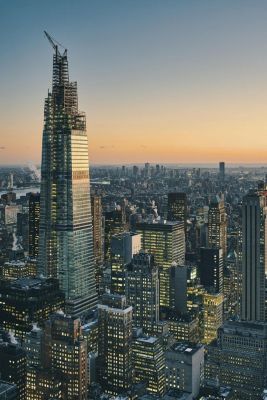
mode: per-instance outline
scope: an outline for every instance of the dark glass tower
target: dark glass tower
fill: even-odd
[[[38,257],[39,239],[39,234],[40,212],[40,197],[39,193],[30,193],[29,198],[29,256],[32,258],[36,258]]]
[[[65,294],[67,306],[67,312],[75,316],[84,315],[96,305],[97,298],[96,294],[91,213],[88,152],[88,141],[86,131],[86,115],[78,110],[77,82],[69,82],[67,49],[61,55],[57,45],[46,32],[48,39],[54,49],[52,90],[45,99],[42,153],[41,183],[39,248],[38,271],[47,277],[55,277],[59,279],[60,287]]]

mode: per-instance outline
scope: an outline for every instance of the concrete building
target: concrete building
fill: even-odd
[[[146,387],[148,392],[152,394],[162,396],[165,392],[165,360],[163,348],[160,338],[149,336],[142,336],[137,338],[133,341],[132,348],[132,352],[134,375],[134,382],[137,383],[143,382],[146,383]]]
[[[44,337],[44,351],[42,367],[45,372],[50,371],[50,384],[52,389],[59,389],[58,383],[54,379],[58,377],[62,387],[63,396],[69,400],[87,400],[87,386],[88,382],[87,373],[87,345],[86,340],[82,338],[81,322],[78,318],[67,316],[62,313],[54,313],[45,324]],[[43,380],[47,378],[41,375],[41,388]]]
[[[12,281],[0,280],[0,291],[1,295],[0,310],[0,326],[5,330],[14,332],[14,333],[17,338],[24,339],[27,332],[31,331],[33,322],[42,325],[48,319],[50,314],[64,308],[64,295],[59,289],[58,281],[51,278],[22,278]]]
[[[204,378],[204,346],[200,344],[195,345],[177,342],[165,351],[166,365],[166,388],[169,389],[173,388],[176,389],[191,393],[194,399],[198,396],[200,388]]]
[[[207,347],[207,358],[205,364],[205,379],[214,383],[231,387],[235,394],[234,399],[251,400],[256,400],[260,399],[266,386],[267,378],[267,324],[262,322],[239,322],[227,321],[218,331],[218,341]]]
[[[132,382],[132,361],[131,354],[132,332],[132,306],[128,306],[125,296],[114,294],[104,294],[102,297],[102,304],[98,304],[98,319],[99,323],[98,344],[98,376],[103,388],[108,394],[115,395],[126,393],[130,389]]]

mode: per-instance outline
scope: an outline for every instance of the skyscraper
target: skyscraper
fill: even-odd
[[[223,252],[223,257],[226,258],[227,248],[227,217],[224,204],[224,201],[219,198],[219,196],[214,196],[211,200],[208,215],[208,241],[210,247],[214,247],[221,248]]]
[[[42,153],[40,210],[40,232],[38,270],[45,276],[58,278],[62,289],[65,295],[67,304],[66,311],[73,315],[81,315],[86,313],[96,305],[97,298],[96,294],[90,196],[88,149],[88,141],[86,131],[86,115],[78,110],[77,82],[69,82],[67,51],[60,53],[57,45],[47,33],[46,35],[54,49],[53,64],[53,79],[52,92],[49,91],[45,102]]]
[[[242,297],[241,314],[243,320],[252,321],[265,321],[265,282],[266,260],[266,231],[266,214],[267,210],[266,205],[266,197],[258,192],[250,192],[243,198],[242,221],[242,242],[243,246],[242,253]]]
[[[154,255],[155,261],[160,271],[159,275],[160,277],[160,306],[169,307],[170,305],[170,269],[173,262],[182,263],[184,262],[185,254],[185,241],[184,226],[182,222],[172,221],[159,220],[151,223],[148,222],[136,223],[136,232],[141,234],[141,246],[144,251]]]
[[[121,233],[125,231],[126,225],[126,219],[125,210],[122,206],[117,205],[115,209],[110,211],[106,211],[105,214],[105,233],[104,248],[104,252],[105,260],[106,260],[110,261],[111,253],[110,255],[111,245],[111,239],[113,235]]]
[[[158,269],[155,265],[153,255],[141,252],[138,254],[134,255],[131,263],[127,266],[126,279],[126,295],[128,303],[133,306],[133,321],[135,326],[143,328],[144,332],[151,334],[155,326],[159,321],[159,278]]]
[[[44,370],[52,372],[51,377],[52,381],[54,377],[58,376],[63,386],[64,398],[71,400],[87,400],[87,345],[86,341],[82,336],[81,322],[79,318],[72,317],[59,313],[54,313],[46,323],[44,335],[44,349],[45,353],[43,358],[44,360],[43,364]]]
[[[170,273],[170,307],[176,315],[183,315],[187,314],[188,310],[188,290],[189,286],[194,285],[194,283],[197,279],[197,269],[195,265],[189,264],[178,265],[175,263],[171,266]]]
[[[102,298],[102,304],[98,305],[99,330],[98,343],[98,351],[99,379],[105,391],[110,394],[116,395],[125,393],[130,389],[132,381],[131,342],[132,344],[132,307],[127,305],[126,297],[116,294],[104,294]]]
[[[39,240],[39,234],[40,212],[40,194],[38,193],[30,193],[29,198],[29,256],[33,258],[37,258],[38,256]]]
[[[151,336],[141,336],[133,341],[132,349],[133,357],[134,379],[135,383],[145,382],[147,386],[147,391],[152,394],[160,396],[164,395],[165,389],[165,359],[163,347],[161,340],[159,338]]]
[[[103,232],[102,202],[101,196],[93,195],[91,198],[92,223],[93,229],[93,246],[94,250],[95,270],[95,275],[97,292],[99,293],[100,284],[102,280],[103,270],[104,253]]]
[[[114,235],[111,240],[111,291],[118,294],[125,295],[125,279],[126,265],[130,263],[134,254],[136,254],[140,251],[141,247],[141,235],[136,233],[128,232],[118,234]]]
[[[224,181],[225,175],[225,162],[219,162],[219,175],[222,181],[223,179]]]
[[[168,193],[168,220],[173,221],[182,221],[184,224],[185,233],[186,235],[187,225],[187,198],[186,193],[180,192],[174,193]]]
[[[2,335],[0,337],[0,375],[2,379],[16,385],[18,389],[18,396],[15,398],[18,400],[25,400],[26,378],[26,354],[24,350],[18,344],[13,336],[5,337],[1,337]]]
[[[223,323],[223,294],[219,293],[212,294],[208,293],[203,295],[204,317],[204,343],[208,344],[217,337],[217,331]]]
[[[199,269],[200,281],[203,286],[209,291],[216,293],[223,293],[223,254],[222,249],[218,248],[206,248],[202,247],[200,250],[200,256]]]

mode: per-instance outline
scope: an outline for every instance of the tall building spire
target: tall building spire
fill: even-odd
[[[58,49],[58,43],[45,33],[55,52],[53,59],[53,82],[52,89],[45,101],[42,152],[41,183],[40,232],[38,270],[41,274],[58,278],[61,288],[65,294],[67,305],[67,312],[73,315],[84,315],[96,305],[96,298],[91,213],[88,150],[85,114],[78,111],[77,82],[69,82],[67,53],[65,49],[62,55]]]

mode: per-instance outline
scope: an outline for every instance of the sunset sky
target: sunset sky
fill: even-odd
[[[45,29],[68,49],[70,73],[70,79],[78,81],[79,108],[86,112],[89,142],[89,156],[92,164],[139,163],[148,162],[169,163],[208,163],[223,160],[229,163],[267,163],[267,0],[49,0],[0,0],[0,164],[40,162],[44,99],[51,85],[52,67],[52,49],[43,33]]]

